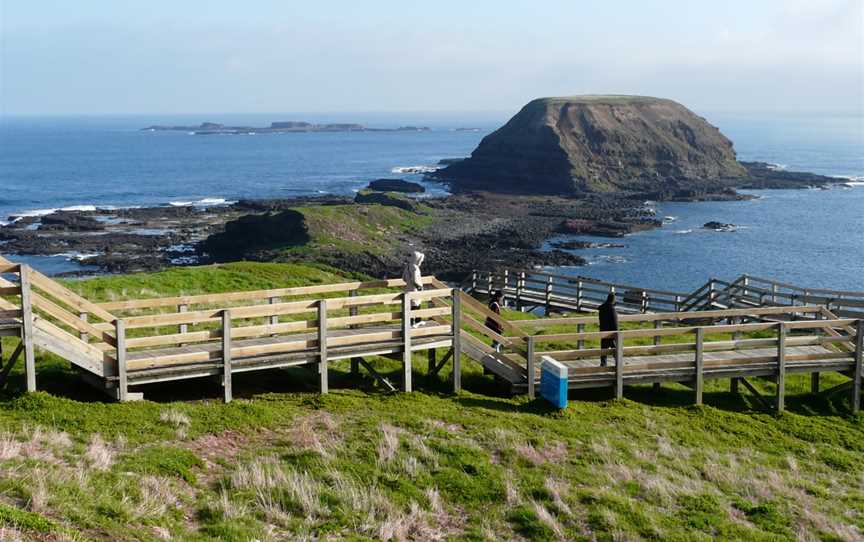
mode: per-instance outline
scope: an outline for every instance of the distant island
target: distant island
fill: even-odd
[[[190,132],[196,135],[240,135],[286,133],[333,132],[423,132],[430,131],[430,127],[422,126],[404,126],[396,128],[372,128],[356,123],[333,123],[319,124],[302,121],[279,121],[271,123],[269,127],[236,126],[228,126],[220,123],[204,122],[197,126],[175,125],[152,125],[141,129],[141,131],[179,131]]]

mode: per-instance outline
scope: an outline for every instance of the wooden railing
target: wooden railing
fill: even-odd
[[[647,324],[653,327],[615,331],[598,331],[596,317],[554,318],[511,321],[522,329],[533,331],[527,338],[527,367],[529,394],[533,395],[532,375],[536,375],[536,365],[541,356],[549,356],[558,361],[576,361],[607,356],[611,362],[608,367],[592,366],[576,366],[569,369],[570,378],[587,387],[603,382],[613,383],[618,398],[622,396],[625,376],[628,382],[671,380],[693,381],[697,404],[702,402],[703,379],[707,378],[757,376],[771,376],[779,383],[775,406],[782,411],[786,373],[808,372],[816,375],[814,381],[817,389],[819,371],[850,371],[853,378],[853,410],[860,408],[860,396],[864,326],[864,319],[841,319],[820,305],[796,307],[770,307],[678,313],[622,315],[618,319],[625,324]],[[789,348],[819,345],[827,348],[820,352],[790,353]],[[739,352],[722,359],[706,359],[704,353]],[[615,339],[615,348],[602,348],[595,343],[603,339]],[[687,354],[684,359],[664,360],[660,357],[669,354]],[[625,358],[640,357],[640,364],[626,365]],[[560,332],[562,327],[576,327],[576,332]],[[543,329],[555,327],[555,333],[545,334]],[[772,333],[773,337],[752,337],[759,334]],[[658,356],[653,363],[650,356]],[[782,321],[772,320],[784,316]]]
[[[576,277],[544,272],[513,269],[502,269],[494,271],[474,271],[463,287],[468,291],[486,294],[499,290],[518,306],[544,306],[548,308],[564,308],[577,311],[591,310],[604,301],[607,295],[613,292],[617,294],[617,307],[624,312],[682,312],[741,307],[821,305],[843,318],[864,318],[864,291],[847,291],[802,287],[743,274],[732,282],[711,278],[701,287],[690,293],[673,292],[605,281],[584,277]]]
[[[511,269],[504,269],[496,271],[474,271],[465,286],[468,291],[488,294],[499,289],[519,306],[544,306],[548,308],[565,305],[574,311],[592,310],[604,301],[609,293],[617,293],[617,305],[621,310],[629,312],[657,312],[678,311],[687,294],[610,282],[584,277],[576,277],[543,272]]]

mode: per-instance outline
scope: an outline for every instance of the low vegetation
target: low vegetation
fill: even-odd
[[[39,354],[39,393],[24,394],[20,367],[0,396],[0,540],[192,540],[466,540],[861,540],[864,532],[864,417],[850,417],[846,396],[809,395],[809,381],[796,375],[788,379],[787,413],[776,417],[747,396],[728,393],[728,381],[708,381],[704,407],[692,407],[692,390],[678,385],[627,387],[625,401],[612,401],[608,390],[573,393],[570,407],[562,412],[523,396],[501,397],[492,379],[466,360],[465,392],[449,394],[447,367],[439,378],[427,378],[417,355],[414,394],[385,394],[370,376],[351,377],[347,366],[333,365],[330,395],[316,394],[316,376],[303,369],[237,375],[234,403],[222,405],[219,384],[208,380],[151,386],[145,390],[148,402],[110,404],[77,379],[67,365],[51,355]],[[239,263],[212,267],[175,269],[158,274],[106,277],[71,284],[77,291],[98,299],[249,289],[333,281],[339,272],[320,266]],[[372,359],[373,365],[394,379],[399,367],[387,359]],[[770,394],[773,384],[755,379],[756,386]]]

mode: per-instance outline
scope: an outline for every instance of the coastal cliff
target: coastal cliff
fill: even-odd
[[[715,127],[683,106],[671,100],[637,96],[576,96],[533,100],[502,127],[484,138],[469,158],[440,170],[436,175],[457,190],[483,190],[561,194],[592,192],[651,192],[672,197],[681,192],[714,192],[722,190],[729,180],[745,177],[748,171],[737,162],[732,143]]]

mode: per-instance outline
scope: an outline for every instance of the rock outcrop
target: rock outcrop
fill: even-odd
[[[377,179],[369,183],[367,189],[380,192],[418,193],[425,193],[425,188],[420,184],[400,179]]]
[[[538,99],[529,103],[504,126],[485,137],[469,158],[438,171],[436,176],[450,183],[453,189],[564,194],[595,192],[650,192],[673,197],[680,191],[715,191],[727,181],[744,177],[748,173],[738,162],[731,142],[715,127],[683,106],[671,100],[636,96],[577,96]]]

